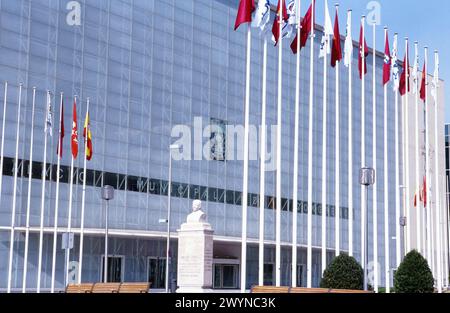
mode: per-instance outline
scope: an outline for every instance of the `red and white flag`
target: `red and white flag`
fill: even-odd
[[[72,155],[74,159],[77,158],[78,152],[78,134],[77,119],[76,104],[76,100],[74,100],[73,107],[73,121],[72,126],[71,141],[71,145]]]
[[[276,13],[277,14],[274,20],[273,26],[272,29],[273,38],[272,38],[275,43],[275,47],[278,43],[278,42],[280,35],[280,7],[281,5],[281,11],[283,26],[281,26],[282,27],[284,28],[289,18],[287,11],[285,0],[278,0],[278,3]],[[283,32],[281,36],[285,35],[283,29],[282,32]]]
[[[383,85],[387,84],[390,80],[391,72],[391,56],[389,42],[387,30],[386,31],[385,51],[384,59],[383,70]]]
[[[364,75],[367,74],[367,65],[366,58],[368,55],[368,47],[365,39],[363,35],[363,26],[361,23],[360,32],[359,47],[358,66],[360,78],[362,79],[363,75],[362,70],[362,64],[364,58]]]
[[[313,0],[314,2],[310,6],[308,10],[303,18],[301,22],[301,30],[300,45],[300,49],[306,46],[307,41],[309,37],[309,35],[312,30],[313,7],[314,5],[314,11],[315,11],[315,0]],[[297,43],[298,37],[296,34],[296,36],[291,44],[291,49],[294,54],[298,53],[297,52]],[[315,12],[314,13],[314,24],[315,22]]]
[[[332,46],[331,65],[333,67],[335,67],[337,62],[341,61],[343,57],[342,54],[341,41],[340,34],[338,16],[338,12],[336,8],[335,22],[334,25],[334,33]]]
[[[236,18],[234,30],[237,30],[240,25],[244,23],[250,23],[252,20],[252,14],[256,7],[255,6],[255,1],[253,0],[240,0],[239,6]]]

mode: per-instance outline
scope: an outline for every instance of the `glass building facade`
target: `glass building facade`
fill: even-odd
[[[58,122],[55,118],[53,137],[49,137],[43,223],[44,231],[42,269],[38,268],[43,156],[44,152],[45,92],[51,90],[56,118],[59,114],[59,94],[64,93],[66,136],[64,140],[59,197],[56,288],[64,288],[64,252],[61,248],[61,235],[67,231],[70,170],[70,131],[73,96],[78,95],[78,123],[81,130],[89,97],[94,156],[87,166],[84,256],[82,281],[99,281],[102,277],[104,207],[100,195],[100,187],[107,184],[116,187],[116,196],[110,203],[109,219],[111,264],[115,269],[111,280],[136,281],[150,280],[155,288],[164,288],[165,240],[165,225],[158,220],[166,217],[168,184],[169,145],[177,139],[170,136],[175,125],[193,126],[194,118],[201,118],[203,124],[243,125],[245,80],[245,26],[233,32],[238,0],[181,0],[41,1],[0,1],[0,80],[9,82],[7,97],[3,176],[0,207],[0,260],[8,260],[11,229],[15,230],[12,275],[12,289],[22,289],[24,246],[28,192],[28,170],[33,163],[30,216],[27,291],[36,289],[38,271],[42,271],[41,287],[46,290],[50,289],[55,209]],[[335,181],[335,115],[340,115],[340,152],[341,250],[348,253],[348,153],[348,142],[353,142],[354,257],[361,260],[361,189],[357,179],[361,163],[361,83],[356,66],[358,49],[355,45],[353,60],[353,94],[348,93],[348,68],[340,67],[340,112],[335,111],[335,70],[328,69],[327,141],[322,143],[323,61],[318,58],[321,34],[319,30],[314,40],[313,183],[313,286],[319,286],[321,269],[320,261],[322,198],[322,145],[327,144],[327,238],[328,260],[334,255]],[[239,269],[241,224],[242,160],[210,160],[173,161],[172,221],[171,230],[174,234],[189,213],[193,199],[201,199],[215,234],[214,256],[215,260],[214,286],[218,288],[239,288]],[[292,221],[295,73],[296,59],[284,40],[283,72],[282,181],[282,285],[290,284]],[[299,284],[306,286],[307,201],[309,68],[309,43],[301,53],[298,215]],[[390,238],[395,237],[395,176],[389,174],[389,186],[384,186],[383,140],[377,142],[378,244],[380,285],[384,285],[384,207],[389,205]],[[247,287],[257,283],[259,213],[258,209],[259,177],[259,160],[250,160],[249,191]],[[376,56],[377,126],[372,125],[372,53],[367,61],[366,89],[366,159],[368,166],[374,162],[371,151],[374,130],[378,138],[383,138],[382,54]],[[265,275],[267,283],[274,283],[275,251],[275,172],[266,172]],[[255,30],[252,39],[250,124],[261,124],[262,40]],[[75,236],[75,246],[71,253],[71,261],[78,261],[82,190],[83,148],[75,163],[72,225]],[[267,125],[276,125],[278,49],[268,47]],[[11,228],[19,82],[24,84],[19,132],[18,179],[15,225]],[[33,156],[30,164],[32,86],[37,87]],[[388,92],[388,133],[394,134],[394,93]],[[388,173],[395,173],[394,136],[388,136]],[[7,287],[8,262],[0,261],[0,290]],[[369,195],[369,247],[373,241],[372,214],[372,191]],[[348,129],[348,98],[353,98],[353,130]],[[390,266],[395,267],[395,239],[390,245]],[[176,238],[173,247],[172,277],[176,277]],[[384,189],[389,187],[389,204],[384,203]],[[258,138],[251,138],[251,142],[258,147]],[[268,147],[274,143],[269,135]],[[371,248],[368,259],[373,260]]]

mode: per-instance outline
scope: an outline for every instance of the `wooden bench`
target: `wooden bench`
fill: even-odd
[[[330,289],[324,288],[307,288],[297,287],[293,287],[290,289],[290,293],[300,293],[313,294],[326,293],[330,293]]]
[[[284,287],[266,286],[253,286],[251,289],[251,293],[289,293],[289,291],[290,287]]]
[[[118,293],[148,293],[150,288],[151,283],[122,283],[120,286]]]
[[[94,286],[94,284],[92,283],[83,283],[81,284],[69,284],[66,288],[65,292],[68,293],[91,293]]]
[[[95,283],[93,289],[92,288],[92,293],[118,293],[121,283]]]

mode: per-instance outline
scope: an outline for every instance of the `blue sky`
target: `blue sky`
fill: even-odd
[[[448,106],[450,95],[450,61],[446,56],[450,56],[450,38],[449,34],[450,30],[450,1],[446,0],[430,0],[426,1],[418,0],[379,0],[375,1],[365,0],[328,0],[329,9],[333,22],[334,20],[334,3],[340,4],[340,12],[339,16],[341,32],[345,33],[346,12],[348,8],[353,10],[353,31],[354,39],[356,41],[359,33],[358,26],[361,15],[367,15],[370,11],[366,8],[370,2],[377,2],[381,8],[381,23],[377,31],[377,45],[376,50],[384,51],[384,36],[383,27],[387,26],[389,29],[390,41],[392,46],[392,36],[395,31],[399,34],[399,45],[400,59],[403,59],[404,53],[404,37],[409,37],[410,41],[410,51],[413,51],[413,45],[414,41],[419,41],[420,63],[420,69],[423,65],[423,48],[426,44],[429,48],[429,65],[428,72],[432,74],[434,66],[433,51],[438,50],[440,54],[440,77],[446,82],[446,123],[450,123],[450,109]],[[316,0],[316,5],[317,23],[323,25],[324,17],[324,4],[325,0]],[[311,2],[310,0],[302,0],[302,14],[303,16]],[[372,30],[368,28],[366,38],[369,46],[372,47]],[[278,0],[270,0],[275,6]],[[413,57],[411,56],[411,66]]]

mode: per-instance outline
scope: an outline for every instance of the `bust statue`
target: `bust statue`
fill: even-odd
[[[192,206],[192,213],[188,215],[187,219],[187,223],[206,223],[206,213],[204,213],[201,209],[202,202],[199,200],[194,200]]]

